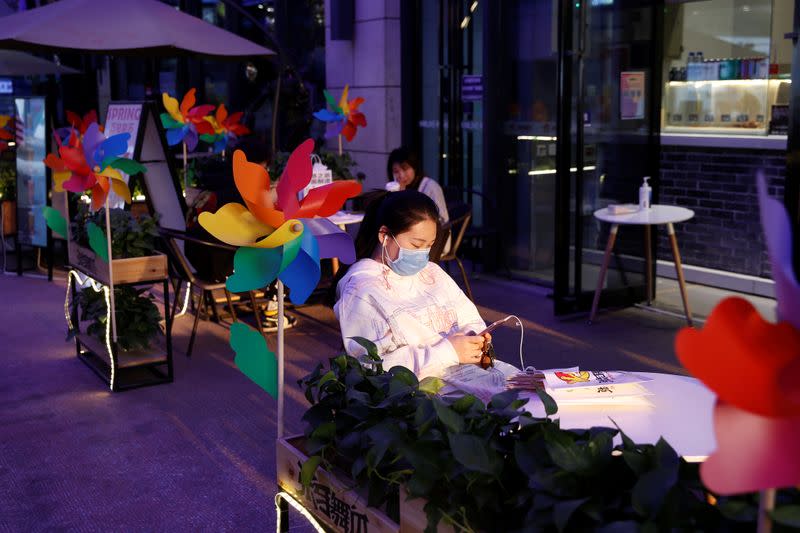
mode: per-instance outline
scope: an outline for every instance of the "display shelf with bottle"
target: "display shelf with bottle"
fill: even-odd
[[[777,117],[782,116],[781,106],[788,104],[790,86],[791,42],[784,39],[784,34],[791,31],[794,4],[789,0],[753,0],[744,4],[731,0],[701,0],[689,3],[672,4],[665,8],[664,83],[662,110],[662,132],[666,134],[688,135],[686,139],[705,135],[726,137],[731,136],[755,137],[784,131],[773,123],[773,111]]]

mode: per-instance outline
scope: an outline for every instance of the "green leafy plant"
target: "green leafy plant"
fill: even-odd
[[[352,173],[352,169],[358,165],[346,151],[341,156],[336,152],[321,150],[318,153],[323,164],[331,170],[334,180],[350,180],[355,179]],[[268,170],[271,178],[275,180],[279,179],[286,165],[290,152],[277,152],[273,158]]]
[[[524,403],[513,390],[495,395],[487,405],[470,394],[453,400],[435,395],[443,383],[435,378],[419,382],[413,372],[399,366],[384,372],[377,363],[376,346],[363,339],[356,339],[368,350],[367,364],[345,355],[331,359],[328,372],[321,366],[299,381],[311,406],[304,415],[307,452],[310,458],[301,468],[301,480],[308,485],[317,467],[344,469],[367,494],[369,506],[384,506],[388,515],[398,521],[399,487],[403,484],[411,498],[426,498],[427,531],[435,531],[441,521],[461,531],[753,531],[756,503],[753,498],[718,498],[713,506],[700,480],[697,465],[686,463],[663,439],[654,445],[638,445],[616,428],[592,428],[584,430],[562,430],[556,420],[535,417],[522,409]],[[541,392],[548,416],[556,413],[556,402]],[[782,502],[800,502],[797,491],[781,491]],[[612,439],[620,433],[623,444],[615,446]],[[783,511],[789,521],[793,518],[791,511]]]
[[[158,236],[157,219],[146,215],[135,217],[128,211],[121,209],[111,209],[110,218],[112,241],[112,254],[115,259],[140,257],[153,255]],[[92,222],[105,231],[105,212],[103,207],[95,213],[91,213],[85,204],[80,204],[71,224],[71,231],[72,239],[82,246],[89,247],[89,238],[87,230],[87,223]]]
[[[0,201],[12,201],[16,199],[16,169],[13,162],[4,161],[0,161]]]
[[[122,286],[114,288],[118,345],[123,350],[148,349],[152,340],[160,333],[160,325],[161,315],[150,294],[146,294],[147,289],[139,289],[129,286]],[[86,330],[88,334],[104,342],[106,337],[107,319],[107,308],[103,291],[96,291],[90,287],[79,291],[72,303],[73,312],[78,311],[80,321],[91,321]]]

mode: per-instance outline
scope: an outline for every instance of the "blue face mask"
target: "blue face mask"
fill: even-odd
[[[397,274],[403,276],[410,276],[419,272],[427,265],[429,258],[430,248],[414,250],[407,249],[400,246],[396,239],[392,237],[397,245],[399,250],[397,259],[393,261],[389,258],[384,245],[384,253],[386,253],[386,264]]]

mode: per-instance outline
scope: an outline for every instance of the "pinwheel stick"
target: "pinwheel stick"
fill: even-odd
[[[109,275],[109,295],[111,322],[112,340],[115,344],[117,341],[117,331],[115,307],[115,300],[113,276],[113,260],[112,255],[111,232],[110,218],[109,199],[110,195],[107,194],[105,204],[105,229],[107,244],[108,267]]]
[[[342,143],[342,136],[340,133],[338,136],[338,150],[339,156],[342,156],[343,154]]]
[[[188,150],[186,142],[182,142],[183,154],[183,158],[184,180],[184,190],[188,189],[189,184],[188,181]]]
[[[757,529],[757,533],[770,533],[772,530],[772,522],[770,514],[775,508],[776,489],[773,488],[760,491],[759,498],[759,509]]]
[[[278,279],[277,285],[278,322],[277,337],[278,386],[277,439],[283,438],[284,428],[284,373],[285,369],[284,362],[284,286],[282,281]]]

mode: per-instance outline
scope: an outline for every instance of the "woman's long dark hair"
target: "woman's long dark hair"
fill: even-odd
[[[440,230],[438,223],[439,215],[437,206],[428,196],[415,190],[405,190],[397,192],[389,192],[377,190],[367,193],[367,204],[364,217],[355,240],[356,259],[371,258],[379,243],[378,234],[381,227],[385,226],[391,235],[398,235],[408,230],[417,223],[426,220],[430,220],[437,224],[437,235]],[[333,306],[336,296],[336,288],[339,282],[346,273],[349,267],[343,266],[337,273],[327,299],[329,305]]]
[[[414,180],[405,188],[408,189],[418,190],[421,181],[424,176],[419,159],[415,152],[406,147],[400,147],[393,150],[390,154],[387,163],[387,181],[393,181],[393,166],[396,164],[408,164],[414,170],[415,174]]]
[[[376,191],[365,211],[365,215],[358,232],[355,242],[356,258],[361,259],[371,257],[378,244],[378,232],[382,226],[386,226],[390,234],[397,235],[406,231],[416,224],[424,220],[432,220],[438,224],[439,216],[436,204],[426,195],[415,190],[407,190],[390,193],[383,191]]]

